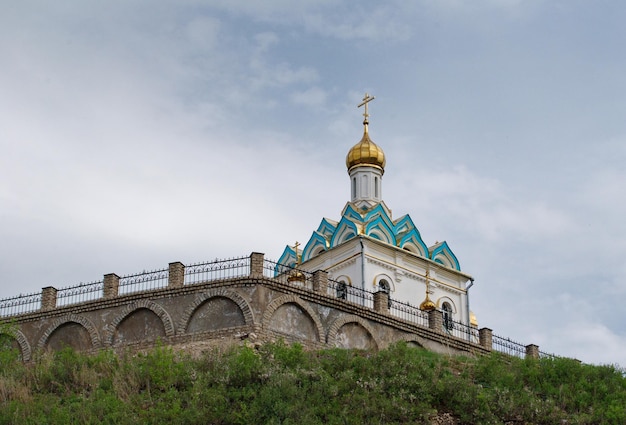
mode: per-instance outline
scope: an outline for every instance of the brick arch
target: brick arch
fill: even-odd
[[[159,317],[163,323],[165,332],[167,337],[171,337],[175,334],[175,330],[173,322],[169,314],[162,306],[152,301],[143,299],[134,302],[127,305],[122,311],[111,323],[106,326],[106,332],[105,343],[108,347],[112,345],[115,332],[122,321],[128,317],[137,310],[142,309],[147,309],[151,311]]]
[[[327,344],[334,346],[336,345],[338,332],[345,325],[351,323],[355,323],[363,327],[369,334],[377,349],[380,345],[379,341],[375,338],[373,329],[366,320],[358,316],[354,315],[347,315],[339,318],[333,322],[328,331],[327,338]]]
[[[396,340],[396,342],[400,342],[402,341],[408,343],[414,343],[420,347],[422,348],[426,348],[423,343],[423,339],[418,336],[419,335],[413,334],[406,334]]]
[[[101,340],[97,329],[91,321],[85,317],[73,314],[69,314],[55,319],[51,326],[46,330],[39,341],[37,348],[42,350],[46,345],[51,335],[56,330],[61,326],[68,323],[77,323],[84,327],[87,331],[91,340],[92,348],[101,348]]]
[[[287,304],[294,304],[303,310],[310,318],[313,322],[315,327],[318,341],[323,341],[324,331],[322,323],[317,314],[304,300],[295,295],[285,295],[273,300],[268,306],[263,314],[262,323],[263,329],[268,329],[273,316],[280,307]]]
[[[29,361],[32,353],[30,345],[24,334],[18,329],[8,332],[4,332],[0,334],[6,335],[14,339],[18,343],[23,361]]]
[[[247,301],[236,292],[225,288],[218,288],[209,290],[198,295],[190,305],[186,309],[179,323],[178,334],[186,333],[189,323],[197,309],[206,302],[212,298],[221,297],[226,298],[234,302],[242,311],[246,325],[254,325],[254,315]]]

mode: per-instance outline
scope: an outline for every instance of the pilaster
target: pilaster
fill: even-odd
[[[442,332],[443,326],[443,316],[441,311],[439,310],[433,309],[428,312],[429,326],[429,328],[438,332]]]
[[[250,278],[263,278],[263,273],[264,253],[253,252],[250,256]]]
[[[490,350],[491,352],[492,348],[492,330],[488,328],[481,328],[479,331],[479,344],[486,349]]]
[[[41,309],[45,311],[51,310],[56,308],[57,298],[57,289],[51,286],[42,288]]]
[[[380,313],[387,314],[389,313],[389,294],[384,291],[378,291],[373,294],[374,302],[374,310]]]
[[[119,284],[119,280],[120,280],[119,276],[113,273],[104,275],[104,283],[103,294],[104,298],[113,298],[118,296]]]
[[[313,274],[312,278],[313,290],[319,293],[326,294],[328,285],[328,272],[324,270],[316,270]]]
[[[179,262],[173,262],[169,264],[168,287],[172,288],[176,288],[184,286],[184,277],[185,267],[183,263]]]

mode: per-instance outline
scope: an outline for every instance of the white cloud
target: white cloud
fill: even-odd
[[[303,91],[295,91],[291,96],[293,103],[300,104],[309,106],[320,107],[325,105],[328,96],[325,90],[324,90],[319,87],[312,87]]]

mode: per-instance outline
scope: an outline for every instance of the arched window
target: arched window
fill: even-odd
[[[444,302],[442,306],[443,321],[443,325],[445,329],[450,330],[454,329],[453,328],[452,308],[451,306],[448,302]]]
[[[354,199],[356,196],[356,177],[353,177],[352,182],[352,198]]]
[[[347,296],[347,285],[345,282],[341,281],[337,283],[336,290],[336,294],[337,298],[346,300]]]
[[[389,294],[390,292],[390,286],[389,282],[385,279],[381,279],[379,282],[379,287],[381,291],[386,293]]]

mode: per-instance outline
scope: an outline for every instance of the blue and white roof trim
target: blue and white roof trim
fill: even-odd
[[[360,235],[369,237],[408,251],[418,256],[429,259],[451,269],[461,271],[458,260],[446,242],[438,242],[429,248],[424,242],[418,230],[409,215],[405,215],[395,221],[391,219],[390,212],[382,202],[377,204],[369,210],[360,212],[349,202],[343,210],[341,221],[337,222],[324,218],[318,227],[313,233],[301,252],[301,262],[303,263],[325,251],[329,250],[346,242]],[[297,263],[297,256],[293,247],[287,246],[277,263],[294,267]]]

